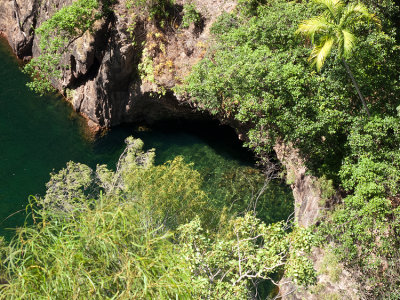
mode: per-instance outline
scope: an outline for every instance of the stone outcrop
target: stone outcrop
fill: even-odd
[[[291,186],[295,201],[295,218],[299,224],[304,227],[308,227],[316,223],[323,209],[325,204],[323,200],[322,191],[318,182],[320,181],[314,176],[307,174],[307,169],[304,162],[299,155],[299,151],[290,145],[282,142],[277,142],[274,148],[278,158],[285,168],[287,173],[287,181]]]
[[[314,247],[309,257],[313,263],[315,269],[317,273],[317,281],[314,286],[307,288],[301,288],[297,286],[290,280],[283,278],[280,282],[280,295],[282,300],[301,300],[305,299],[309,300],[332,299],[354,300],[365,299],[359,294],[360,289],[354,275],[340,263],[336,259],[329,251],[329,245],[324,248]],[[304,227],[308,227],[316,224],[323,215],[322,213],[330,202],[336,202],[340,196],[336,193],[329,195],[324,191],[323,180],[307,173],[307,169],[304,162],[299,154],[299,151],[290,145],[282,142],[277,142],[274,148],[278,158],[286,170],[287,174],[287,181],[291,186],[295,201],[295,218],[299,225]]]
[[[63,77],[51,82],[71,103],[74,109],[86,117],[89,123],[102,127],[110,127],[125,122],[130,122],[145,119],[150,122],[160,118],[177,117],[201,117],[187,104],[177,100],[171,89],[187,75],[192,67],[205,53],[209,36],[209,27],[219,14],[234,8],[235,2],[222,0],[193,1],[202,17],[201,24],[184,29],[180,26],[183,6],[186,0],[175,1],[172,11],[164,26],[148,20],[148,16],[133,8],[128,8],[126,0],[120,0],[113,5],[113,12],[101,20],[97,21],[91,33],[87,32],[71,43],[60,64],[69,68],[63,68]],[[0,0],[0,32],[6,36],[13,50],[19,58],[27,60],[41,54],[37,44],[39,40],[34,31],[42,23],[63,6],[71,4],[74,0]],[[153,74],[139,74],[139,64],[149,64]]]
[[[0,31],[8,40],[15,54],[20,58],[26,58],[32,56],[32,48],[34,36],[34,29],[36,26],[37,16],[39,4],[39,0],[29,0],[25,1],[11,0],[0,0]]]

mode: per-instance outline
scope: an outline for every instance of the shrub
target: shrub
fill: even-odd
[[[60,61],[62,56],[68,49],[70,42],[92,28],[94,22],[98,19],[102,17],[102,13],[99,9],[101,4],[96,0],[77,0],[70,5],[62,8],[35,30],[35,32],[39,37],[39,48],[41,52],[39,56],[31,60],[24,68],[24,72],[32,76],[32,81],[27,84],[29,88],[42,95],[46,93],[54,91],[52,84],[54,79],[59,79],[62,75],[61,69],[68,66],[60,66]]]
[[[196,8],[195,4],[191,3],[185,3],[183,7],[183,15],[182,22],[181,24],[182,28],[187,28],[192,24],[197,25],[200,23],[201,19],[201,15],[196,9]]]

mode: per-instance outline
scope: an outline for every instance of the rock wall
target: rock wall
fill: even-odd
[[[233,10],[236,0],[176,0],[173,14],[164,28],[142,16],[139,11],[128,9],[125,0],[121,0],[114,5],[113,13],[107,17],[97,21],[91,33],[86,32],[71,44],[67,53],[63,56],[61,65],[67,65],[60,80],[54,80],[53,84],[71,103],[74,109],[86,117],[89,124],[95,129],[113,126],[124,122],[141,121],[145,120],[149,122],[170,117],[189,118],[202,118],[201,114],[197,112],[183,99],[177,99],[172,89],[183,80],[190,71],[193,65],[203,57],[207,50],[210,37],[209,32],[211,25],[222,12]],[[38,40],[34,30],[55,12],[65,5],[71,4],[73,0],[0,0],[0,33],[6,36],[13,50],[19,58],[26,60],[39,55]],[[301,226],[308,227],[317,221],[324,206],[321,189],[316,178],[307,174],[307,170],[297,151],[289,145],[279,142],[274,148],[278,158],[286,169],[295,199],[295,218]],[[325,292],[332,294],[337,292],[351,299],[356,294],[348,274],[343,270],[341,274],[343,280],[335,283],[322,274],[318,276],[318,284],[323,287],[317,294],[299,290],[290,282],[281,285],[282,299],[316,299]],[[184,29],[180,25],[183,5],[189,1],[195,4],[202,17],[201,24]],[[317,269],[321,266],[325,249],[315,249],[312,258]],[[139,64],[150,66],[151,74],[139,74]],[[228,120],[221,120],[229,123],[240,131],[241,125]],[[350,293],[343,293],[347,289]]]
[[[308,227],[316,223],[324,206],[322,199],[322,192],[318,184],[318,178],[307,174],[307,169],[297,150],[291,146],[282,142],[277,142],[274,148],[278,158],[285,168],[287,173],[287,181],[291,186],[295,201],[295,218],[301,226]]]
[[[24,1],[10,0],[0,0],[0,33],[6,36],[13,50],[19,58],[29,58],[32,54],[32,48],[34,36],[34,28],[36,28],[37,15],[39,6],[39,0],[28,0]]]
[[[63,58],[61,64],[69,67],[63,69],[63,77],[52,82],[59,92],[68,98],[74,109],[86,117],[90,125],[101,127],[110,127],[121,123],[145,119],[150,122],[160,118],[173,117],[200,117],[186,102],[177,100],[171,89],[184,78],[191,68],[206,53],[210,24],[224,11],[234,9],[235,1],[217,0],[193,1],[202,17],[201,24],[184,29],[180,25],[183,6],[186,0],[175,1],[170,17],[164,26],[148,20],[148,17],[136,9],[128,9],[126,0],[120,0],[113,5],[113,13],[106,18],[96,22],[92,33],[87,32],[72,43]],[[70,4],[74,0],[0,0],[0,33],[6,36],[13,50],[19,58],[28,60],[39,55],[38,40],[34,30],[63,6]],[[138,69],[140,63],[152,64],[152,79],[140,77]]]

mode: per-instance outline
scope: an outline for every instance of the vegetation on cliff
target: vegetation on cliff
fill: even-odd
[[[346,6],[340,1],[289,2],[277,0],[262,4],[251,1],[241,1],[246,8],[241,13],[223,14],[213,28],[215,43],[206,56],[193,70],[187,79],[183,89],[199,107],[223,118],[233,118],[249,126],[247,145],[260,154],[269,152],[277,140],[282,139],[298,148],[311,173],[331,180],[342,195],[342,201],[328,210],[322,221],[322,225],[315,227],[321,245],[333,244],[334,251],[342,261],[356,273],[365,298],[395,298],[399,296],[399,234],[398,236],[400,181],[399,148],[400,96],[399,71],[400,55],[395,25],[398,20],[398,9],[393,3],[383,6],[373,1],[368,4],[370,8],[352,1]],[[353,89],[346,74],[350,66],[354,73],[354,82],[358,82],[360,93]],[[366,107],[370,112],[370,119],[362,111],[362,102],[357,99],[361,93],[365,96]],[[309,53],[320,71],[316,73],[307,58]],[[296,35],[296,31],[307,35],[311,40],[306,40]],[[379,19],[383,20],[381,29],[376,25]],[[309,50],[310,42],[315,50]],[[333,48],[334,43],[338,44],[338,49]],[[347,60],[342,64],[343,56]]]
[[[39,94],[43,94],[55,91],[52,80],[61,78],[62,74],[61,68],[67,68],[67,66],[60,66],[60,61],[62,56],[67,50],[72,41],[82,35],[93,27],[94,22],[103,16],[103,12],[100,9],[100,2],[97,0],[77,0],[70,5],[62,8],[58,11],[49,19],[44,22],[34,32],[40,36],[39,45],[40,55],[32,59],[24,68],[24,72],[32,76],[32,80],[27,86]]]
[[[339,203],[327,202],[326,214],[315,228],[316,239],[307,231],[295,227],[290,231],[284,223],[264,224],[251,215],[236,216],[206,197],[198,185],[199,176],[178,159],[162,167],[151,166],[151,153],[141,153],[138,147],[131,148],[115,174],[101,166],[95,173],[83,166],[70,165],[72,174],[86,171],[87,184],[75,187],[69,183],[66,189],[50,185],[48,195],[38,203],[44,207],[33,209],[38,216],[38,227],[21,229],[20,237],[4,248],[4,273],[8,284],[1,292],[10,295],[24,290],[21,284],[45,284],[28,290],[58,291],[46,286],[48,278],[63,278],[45,273],[57,266],[55,257],[47,257],[30,246],[34,238],[47,239],[43,249],[60,249],[49,233],[60,238],[73,227],[73,238],[65,238],[82,258],[99,256],[86,245],[81,224],[89,224],[92,213],[98,214],[105,231],[100,231],[98,241],[110,230],[117,233],[116,239],[104,244],[107,250],[100,250],[106,265],[103,276],[109,279],[109,285],[90,274],[97,274],[97,267],[88,260],[87,267],[76,273],[77,293],[81,292],[81,284],[86,281],[84,295],[120,296],[123,290],[130,294],[128,270],[143,294],[128,297],[209,297],[239,299],[253,296],[261,280],[273,280],[275,273],[284,270],[303,284],[312,284],[315,275],[309,263],[300,255],[310,250],[310,238],[325,246],[330,244],[337,258],[356,274],[364,297],[371,299],[398,298],[399,294],[400,146],[400,85],[399,8],[391,1],[383,2],[372,0],[363,3],[322,0],[291,2],[280,0],[239,0],[236,12],[222,14],[212,28],[214,41],[205,56],[194,68],[178,92],[187,94],[200,110],[208,111],[222,119],[234,119],[247,127],[247,145],[262,157],[268,154],[279,139],[298,148],[311,173],[333,183],[340,196]],[[27,66],[27,70],[42,81],[42,85],[31,85],[41,93],[50,90],[50,78],[59,72],[53,62],[68,41],[51,37],[68,32],[69,28],[49,20],[38,32],[50,39],[42,46],[43,56]],[[160,1],[131,0],[129,5],[142,5],[148,16],[162,20],[168,11],[170,0]],[[150,257],[171,257],[170,261],[181,263],[179,277],[174,267],[154,265],[156,272],[139,265]],[[71,37],[88,29],[96,18],[97,1],[83,13],[87,18],[83,25],[73,23]],[[113,227],[121,206],[128,207],[127,212],[134,215],[129,234],[123,235],[124,222]],[[195,22],[199,18],[193,8],[187,6],[188,22]],[[141,259],[131,255],[138,251],[130,246],[148,250]],[[123,245],[128,253],[113,252],[115,245]],[[57,181],[64,182],[70,171],[66,171]],[[317,71],[309,62],[310,53],[317,66]],[[189,178],[194,181],[190,186],[181,183]],[[123,172],[127,167],[134,176]],[[138,235],[149,238],[139,240]],[[111,210],[103,210],[103,204]],[[153,188],[158,183],[160,190]],[[103,249],[101,244],[94,249]],[[123,269],[127,265],[133,269]]]

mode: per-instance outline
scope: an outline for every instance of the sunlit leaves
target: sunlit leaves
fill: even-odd
[[[319,71],[322,67],[326,59],[334,46],[338,48],[338,56],[348,59],[351,55],[355,41],[355,36],[353,32],[355,26],[362,22],[374,22],[380,26],[380,22],[374,14],[369,13],[367,7],[361,3],[355,4],[348,4],[346,7],[343,2],[339,0],[314,0],[313,2],[324,9],[322,14],[316,17],[303,21],[296,32],[311,39],[314,47],[311,54],[310,59]]]
[[[330,38],[325,39],[320,45],[314,47],[312,51],[311,55],[309,59],[314,64],[315,64],[318,71],[321,69],[326,59],[330,53],[334,43],[334,39]]]
[[[29,88],[42,95],[51,92],[55,90],[53,86],[56,80],[60,79],[62,73],[62,69],[68,67],[60,65],[61,58],[67,49],[68,45],[73,39],[78,37],[88,30],[92,28],[94,22],[102,16],[99,10],[99,2],[96,0],[78,0],[67,6],[63,7],[36,29],[36,33],[39,37],[39,41],[40,55],[32,59],[24,68],[24,72],[32,76],[32,81],[27,84]]]
[[[273,279],[276,272],[287,270],[287,276],[291,276],[298,284],[306,285],[315,282],[315,272],[312,265],[306,256],[310,251],[313,237],[310,231],[296,227],[292,232],[288,233],[283,222],[275,223],[267,226],[259,220],[247,213],[244,217],[240,217],[230,220],[228,224],[224,224],[220,233],[214,237],[203,230],[200,220],[197,218],[187,224],[180,226],[178,230],[178,237],[192,270],[192,279],[195,284],[194,298],[199,299],[246,299],[251,297],[250,291],[255,292],[262,281]]]

